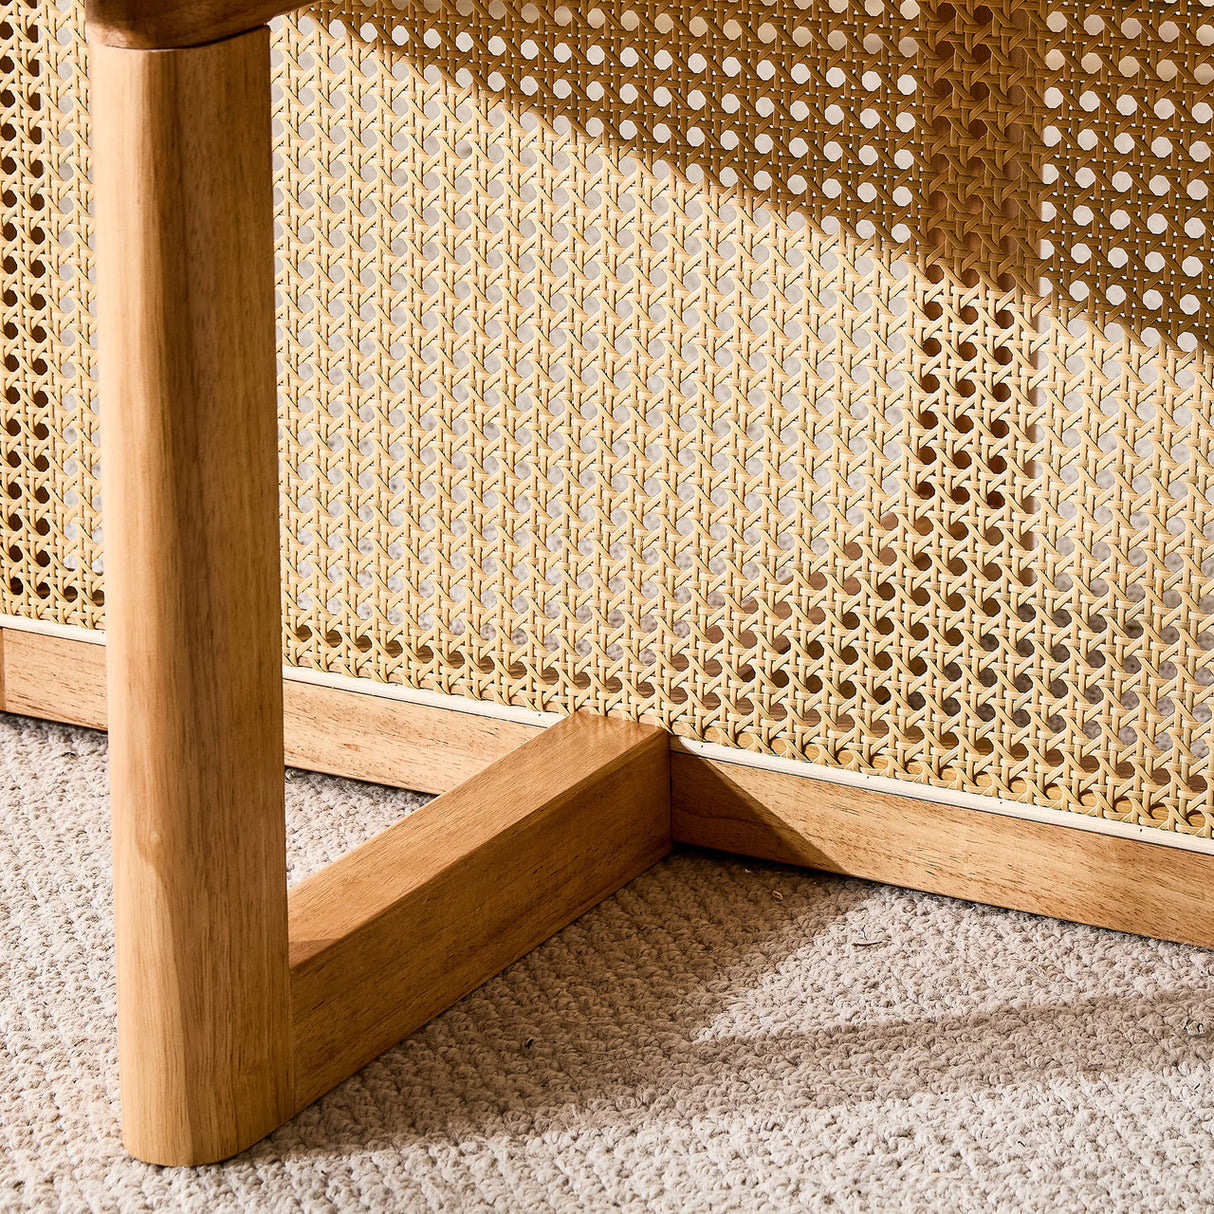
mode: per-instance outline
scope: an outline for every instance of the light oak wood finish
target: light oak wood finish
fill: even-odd
[[[210,47],[150,53],[92,46],[91,71],[96,196],[107,600],[108,690],[121,1083],[125,1142],[132,1154],[156,1163],[190,1164],[223,1158],[255,1142],[291,1114],[292,1095],[285,869],[269,56],[268,32],[259,30]]]
[[[446,792],[536,736],[542,727],[493,719],[473,714],[404,703],[372,695],[292,681],[284,683],[286,758],[294,766],[424,792]]]
[[[0,666],[4,688],[4,707],[9,712],[98,729],[106,729],[106,646],[65,639],[11,628],[0,630]]]
[[[415,705],[369,693],[283,680],[285,762],[293,767],[428,793],[445,793],[537,735],[543,726],[497,720],[473,714],[424,705]],[[10,629],[0,629],[0,678],[7,686],[7,712],[104,730],[106,726],[106,649],[103,645]]]
[[[1127,932],[1214,948],[1214,857],[1165,846],[1061,827],[710,760],[684,752],[671,754],[674,840],[709,848],[809,867]]]
[[[191,47],[218,41],[250,31],[274,18],[307,6],[285,0],[86,0],[86,20],[90,42],[129,49],[165,49]]]
[[[291,982],[295,1037],[296,1107],[305,1105],[662,858],[671,848],[668,740],[663,730],[581,714],[562,721],[487,769],[295,887],[290,894]]]

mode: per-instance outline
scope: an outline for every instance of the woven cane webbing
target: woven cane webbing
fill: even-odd
[[[83,6],[59,10],[7,1],[0,5],[0,314],[3,362],[0,411],[0,458],[3,462],[3,567],[1,612],[93,627],[101,627],[100,502],[92,382],[93,365],[87,171],[87,85],[79,27]]]
[[[414,6],[328,4],[282,26],[276,37],[285,656],[296,665],[513,704],[630,714],[708,741],[1210,836],[1209,764],[1214,380],[1207,276],[1214,8],[1204,3],[933,3],[833,0],[710,6],[428,2]],[[77,9],[7,5],[3,36],[5,613],[103,627],[89,297],[85,78]]]

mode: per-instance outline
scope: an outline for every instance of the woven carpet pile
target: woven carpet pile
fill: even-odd
[[[800,870],[688,852],[663,862],[346,1082],[250,1151],[224,1164],[192,1170],[155,1168],[125,1156],[119,1137],[105,735],[0,715],[0,927],[4,972],[0,1006],[0,1211],[520,1211],[755,1211],[1132,1212],[1214,1211],[1214,955],[1200,950]],[[290,878],[297,880],[426,800],[416,795],[291,771],[287,778]]]

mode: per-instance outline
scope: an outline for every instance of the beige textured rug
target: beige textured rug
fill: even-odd
[[[0,1003],[0,1210],[377,1211],[813,1211],[1204,1212],[1214,1211],[1214,956],[1205,952],[879,886],[739,860],[682,853],[661,864],[231,1163],[191,1171],[159,1169],[126,1158],[118,1136],[104,735],[0,716],[0,924],[5,978]],[[295,881],[420,802],[421,797],[292,772],[288,784],[291,874]]]

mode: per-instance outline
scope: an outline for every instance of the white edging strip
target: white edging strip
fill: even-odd
[[[47,621],[32,620],[0,613],[0,629],[26,632],[50,636],[59,639],[101,645],[105,644],[105,635],[103,631],[75,626],[62,625]]]
[[[676,748],[711,760],[977,811],[1205,854],[1214,855],[1214,840],[1113,820],[930,785],[862,773],[768,755],[678,737]],[[283,666],[284,679],[407,703],[546,728],[560,720],[562,714],[529,710],[364,679]],[[104,645],[104,632],[0,614],[0,628],[44,634],[61,639]]]

